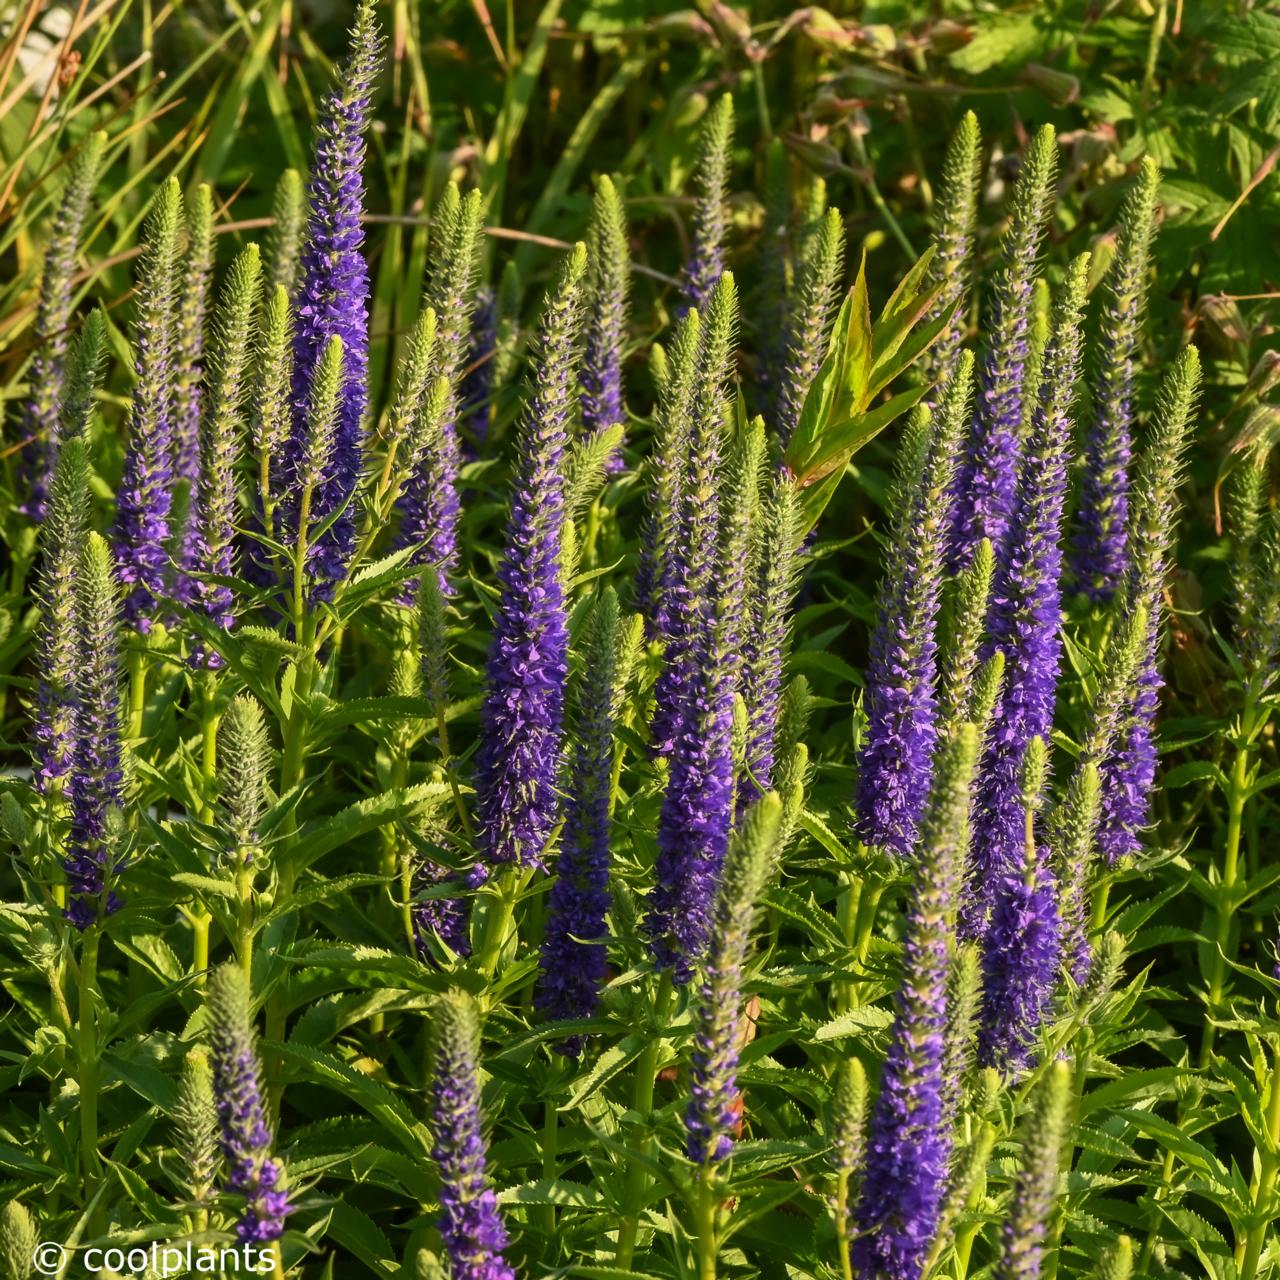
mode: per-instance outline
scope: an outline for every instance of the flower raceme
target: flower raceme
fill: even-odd
[[[937,628],[946,534],[946,496],[952,485],[972,396],[972,356],[963,353],[943,393],[935,422],[922,410],[918,439],[911,439],[907,452],[916,451],[919,461],[905,470],[894,503],[898,514],[889,555],[889,573],[881,589],[880,611],[871,644],[866,699],[868,725],[860,753],[857,810],[858,834],[864,842],[904,855],[914,846],[916,823],[929,791],[933,751],[937,736]]]
[[[903,979],[897,996],[897,1012],[877,1098],[869,1120],[861,1195],[855,1215],[859,1232],[853,1256],[860,1273],[882,1275],[895,1280],[918,1280],[935,1234],[945,1189],[951,1142],[943,1069],[946,1056],[948,966],[956,899],[967,854],[969,792],[979,750],[977,726],[964,725],[941,748],[936,774],[914,853],[915,897],[908,917]]]
[[[207,1002],[209,1043],[213,1077],[213,1090],[219,1125],[219,1142],[227,1170],[227,1189],[244,1198],[244,1208],[235,1231],[244,1243],[278,1240],[291,1209],[288,1193],[283,1184],[283,1167],[273,1154],[274,1139],[252,1020],[250,991],[241,968],[227,963],[210,976]]]
[[[560,559],[565,513],[565,455],[576,382],[586,250],[580,243],[568,256],[541,323],[539,365],[521,426],[504,555],[498,573],[501,590],[489,663],[480,756],[478,816],[482,857],[487,868],[507,863],[541,868],[549,839],[559,819],[558,772],[563,738],[563,711],[568,652],[567,620]]]
[[[503,1255],[509,1241],[486,1170],[486,1145],[481,1125],[479,1066],[480,1036],[479,1016],[472,998],[453,990],[435,1001],[431,1053],[431,1094],[434,1141],[433,1154],[440,1178],[441,1232],[451,1267],[451,1280],[515,1280],[515,1272]]]
[[[1001,551],[1014,511],[1018,485],[1019,439],[1023,413],[1033,289],[1038,269],[1038,257],[1052,203],[1058,144],[1051,126],[1045,126],[1032,141],[1010,201],[1010,226],[1004,242],[1002,266],[995,285],[987,351],[981,365],[972,434],[956,481],[949,561],[956,567],[967,565],[980,538],[986,537]]]
[[[357,10],[349,56],[320,108],[301,261],[299,295],[294,307],[293,418],[285,460],[286,493],[292,493],[305,462],[309,429],[308,414],[320,368],[331,339],[342,341],[343,372],[330,466],[314,496],[312,516],[327,528],[310,549],[317,592],[325,595],[344,573],[355,543],[354,516],[347,507],[361,474],[367,400],[369,270],[362,254],[363,239],[365,133],[369,120],[374,84],[382,63],[382,42],[370,0],[363,0]]]

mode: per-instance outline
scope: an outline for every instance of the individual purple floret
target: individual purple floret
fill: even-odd
[[[169,576],[170,515],[175,484],[172,461],[177,388],[174,365],[178,250],[181,198],[176,178],[162,185],[146,225],[144,253],[138,274],[137,313],[135,328],[135,381],[123,471],[116,495],[117,512],[115,542],[119,578],[125,588],[124,610],[127,620],[144,634],[151,630],[157,597],[166,594]]]
[[[1034,739],[1048,739],[1052,727],[1061,654],[1061,537],[1068,451],[1081,346],[1080,319],[1087,280],[1088,255],[1081,255],[1071,266],[1055,311],[1053,335],[1046,353],[1040,400],[1027,444],[1015,514],[1004,551],[998,554],[988,622],[992,644],[1005,655],[1005,683],[991,723],[976,805],[972,892],[966,899],[963,928],[971,937],[983,934],[983,917],[1003,881],[1022,872],[1026,833],[1021,791],[1026,752]]]
[[[749,957],[752,926],[774,867],[781,827],[782,805],[777,793],[767,792],[748,810],[726,857],[723,876],[717,893],[707,959],[697,1006],[690,1069],[690,1100],[685,1114],[688,1157],[697,1164],[710,1165],[725,1160],[730,1155],[738,1108],[737,1073],[742,1036],[741,1029],[744,968]]]
[[[501,589],[488,665],[477,780],[479,841],[484,863],[539,866],[559,816],[558,774],[562,744],[564,688],[567,673],[568,637],[561,554],[565,508],[565,454],[573,404],[581,317],[581,286],[586,260],[585,246],[579,244],[570,254],[542,321],[540,359],[532,383],[534,389],[521,425],[504,555],[498,573]]]
[[[865,701],[868,723],[860,750],[856,829],[862,842],[906,856],[915,844],[916,824],[928,797],[937,732],[936,637],[947,523],[947,495],[952,484],[962,436],[972,400],[973,357],[965,351],[943,392],[935,424],[918,427],[924,439],[907,441],[907,451],[920,450],[920,464],[906,466],[895,496],[894,543],[870,650]]]
[[[471,997],[453,990],[435,1002],[432,1036],[432,1106],[434,1137],[433,1153],[439,1176],[440,1230],[451,1267],[450,1280],[515,1280],[515,1272],[502,1255],[509,1241],[486,1170],[486,1144],[482,1130],[479,1075],[480,1035],[478,1015]]]
[[[585,1019],[594,1013],[605,974],[606,958],[604,939],[610,897],[608,890],[611,836],[610,808],[614,752],[613,739],[618,630],[618,604],[612,588],[606,588],[595,608],[584,654],[577,729],[577,749],[568,781],[569,804],[549,900],[537,997],[538,1006],[550,1019]],[[582,1038],[575,1035],[561,1047],[573,1057],[581,1051]]]
[[[271,1242],[282,1235],[287,1215],[291,1212],[288,1192],[284,1189],[282,1164],[273,1156],[274,1140],[253,1026],[248,984],[240,967],[227,963],[210,975],[208,993],[209,1036],[215,1102],[219,1124],[219,1143],[227,1166],[227,1188],[245,1198],[245,1208],[236,1228],[237,1237],[246,1244]]]
[[[120,668],[117,633],[119,618],[118,596],[109,547],[97,533],[89,533],[85,542],[76,582],[76,618],[78,642],[74,740],[70,768],[71,817],[64,868],[68,883],[67,918],[82,931],[119,909],[122,904],[113,887],[120,868],[119,833],[111,817],[123,804],[124,784],[120,718]]]
[[[305,450],[308,433],[307,414],[314,378],[330,338],[339,337],[343,342],[344,376],[332,465],[312,504],[311,527],[336,517],[309,552],[318,594],[323,595],[342,576],[354,548],[355,522],[349,503],[361,474],[367,387],[369,272],[362,254],[365,140],[374,81],[381,65],[381,41],[371,0],[361,0],[351,38],[350,53],[336,84],[321,104],[308,197],[309,205],[299,296],[295,309],[292,432],[285,458],[286,486],[292,487]]]
[[[991,336],[978,384],[978,396],[968,453],[957,477],[949,553],[951,568],[965,568],[981,538],[988,537],[999,554],[1014,511],[1018,481],[1025,367],[1028,359],[1031,306],[1039,251],[1052,198],[1052,186],[1057,163],[1057,142],[1052,126],[1045,126],[1034,138],[1010,200],[1010,227],[1006,236],[1002,269],[997,281],[989,330]]]
[[[1079,589],[1094,600],[1107,602],[1124,584],[1129,565],[1127,530],[1134,413],[1132,403],[1134,369],[1145,314],[1146,280],[1160,174],[1153,161],[1147,160],[1122,212],[1115,260],[1108,274],[1101,328],[1102,355],[1095,382],[1093,419],[1085,443],[1073,567]]]
[[[937,1229],[947,1181],[952,1136],[945,1112],[944,1062],[946,1057],[947,995],[952,914],[967,848],[969,791],[979,746],[977,727],[966,723],[941,750],[936,779],[922,823],[916,868],[916,892],[907,918],[903,976],[897,998],[897,1013],[867,1133],[861,1195],[854,1215],[859,1233],[851,1251],[859,1275],[897,1280],[918,1280]]]

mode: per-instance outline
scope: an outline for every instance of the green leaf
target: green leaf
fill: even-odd
[[[882,1030],[894,1023],[893,1011],[875,1006],[862,1006],[843,1013],[818,1027],[811,1038],[814,1042],[823,1042],[860,1035],[870,1030]]]
[[[358,836],[388,823],[432,808],[447,801],[451,795],[447,783],[430,782],[417,784],[402,790],[391,790],[361,799],[331,817],[307,824],[291,847],[291,858],[298,868],[305,867],[333,849],[339,848]]]
[[[571,1110],[577,1107],[638,1057],[651,1039],[647,1034],[633,1033],[602,1052],[584,1077],[576,1082],[571,1097],[557,1109],[562,1112]]]
[[[1161,778],[1161,785],[1167,790],[1173,790],[1198,781],[1211,780],[1219,787],[1225,790],[1228,786],[1225,776],[1219,766],[1209,760],[1191,760],[1178,765],[1164,773]]]
[[[263,1048],[270,1054],[277,1054],[294,1067],[299,1077],[331,1087],[345,1099],[361,1107],[410,1154],[429,1160],[432,1147],[431,1137],[425,1126],[416,1120],[404,1102],[387,1087],[323,1050],[302,1044],[269,1042]]]
[[[950,62],[957,70],[976,76],[995,67],[1010,68],[1037,57],[1045,47],[1045,36],[1035,12],[1020,13],[998,13],[985,15],[968,43],[951,55]]]
[[[287,899],[277,905],[256,923],[261,928],[280,917],[297,912],[310,905],[343,895],[353,890],[386,882],[386,877],[372,874],[352,874],[331,879],[317,878],[292,891]]]
[[[548,1205],[599,1210],[606,1206],[607,1202],[601,1192],[588,1184],[558,1180],[545,1179],[502,1190],[498,1194],[498,1201],[503,1204],[523,1204]]]
[[[788,889],[778,887],[769,890],[765,896],[765,903],[770,908],[802,925],[816,941],[820,940],[832,947],[843,949],[846,944],[832,918]]]

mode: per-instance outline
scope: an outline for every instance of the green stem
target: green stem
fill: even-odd
[[[1222,876],[1217,888],[1214,910],[1216,919],[1215,946],[1211,959],[1207,1003],[1207,1016],[1203,1033],[1199,1065],[1203,1070],[1211,1060],[1215,1031],[1212,1018],[1221,1012],[1230,960],[1230,947],[1239,883],[1241,841],[1250,786],[1249,748],[1253,715],[1253,694],[1250,688],[1247,693],[1233,769],[1228,781],[1227,801],[1228,811]]]
[[[486,921],[486,928],[480,959],[480,971],[487,979],[495,973],[511,928],[518,889],[515,868],[511,867],[501,872],[496,894],[491,896]]]
[[[837,910],[841,934],[847,946],[851,964],[856,950],[856,929],[863,886],[862,880],[851,874],[848,886],[838,899]],[[856,1005],[856,983],[851,979],[844,979],[837,984],[836,995],[836,1013],[846,1013]]]
[[[1159,1240],[1158,1226],[1161,1221],[1160,1213],[1155,1203],[1163,1198],[1164,1193],[1172,1184],[1175,1158],[1173,1150],[1169,1149],[1165,1153],[1160,1181],[1152,1195],[1152,1206],[1150,1216],[1151,1223],[1135,1270],[1138,1275],[1148,1274],[1155,1247]]]
[[[838,1174],[834,1213],[834,1221],[842,1280],[854,1280],[850,1250],[849,1227],[849,1171],[842,1169]]]
[[[1109,898],[1112,882],[1109,877],[1105,877],[1098,884],[1094,893],[1092,910],[1091,933],[1099,933],[1105,925],[1109,906]]]
[[[445,775],[448,780],[456,809],[463,832],[470,843],[474,840],[474,832],[453,764],[446,721],[445,707],[442,702],[436,707],[436,722],[438,746],[442,759]]]
[[[99,956],[100,936],[98,925],[91,925],[83,936],[83,946],[80,963],[77,1014],[77,1040],[79,1071],[79,1095],[78,1099],[85,1203],[92,1197],[94,1186],[101,1173],[98,1145],[98,1055],[96,1019],[94,1000]]]
[[[242,847],[237,852],[239,860],[236,878],[237,900],[237,929],[235,943],[236,956],[247,981],[251,980],[254,913],[253,908],[253,888],[252,851],[250,847]]]
[[[219,722],[217,707],[217,677],[215,672],[206,672],[201,682],[202,764],[202,794],[200,804],[200,819],[207,824],[214,821],[213,797],[216,785],[217,763],[217,737]],[[209,964],[210,930],[213,916],[198,898],[190,914],[193,933],[193,971],[198,987],[203,987]]]
[[[557,1179],[558,1150],[558,1115],[556,1099],[558,1091],[553,1087],[545,1100],[542,1145],[542,1178],[549,1185]],[[549,1204],[539,1207],[540,1226],[549,1237],[554,1239],[557,1225],[555,1205]]]
[[[129,693],[129,722],[128,737],[135,742],[140,741],[143,735],[143,724],[146,696],[147,664],[148,653],[144,642],[130,651],[128,661]]]
[[[716,1236],[716,1202],[711,1169],[704,1167],[699,1172],[696,1196],[696,1217],[698,1269],[699,1280],[716,1280],[718,1251]]]
[[[1240,1265],[1240,1280],[1255,1280],[1261,1255],[1266,1244],[1273,1219],[1271,1215],[1263,1216],[1264,1208],[1272,1203],[1280,1176],[1280,1043],[1273,1042],[1272,1049],[1274,1055],[1267,1112],[1268,1145],[1259,1152],[1259,1161],[1252,1199],[1255,1220],[1246,1237]]]
[[[653,1017],[652,1034],[639,1059],[636,1072],[632,1108],[646,1128],[652,1114],[658,1062],[663,1033],[672,1002],[673,990],[669,972],[662,971],[652,1007]],[[620,1270],[630,1269],[634,1256],[641,1215],[638,1208],[627,1212],[620,1224],[616,1263]],[[624,1206],[638,1205],[647,1188],[647,1172],[638,1160],[628,1167]],[[652,1136],[646,1133],[642,1141],[641,1152],[646,1155],[652,1148]]]
[[[869,159],[863,139],[856,127],[851,127],[849,131],[853,149],[861,170],[861,177],[866,190],[877,210],[904,251],[910,261],[916,261],[918,255],[893,212],[885,200],[877,185],[874,174],[874,167]]]

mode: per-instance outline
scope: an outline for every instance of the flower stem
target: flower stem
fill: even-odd
[[[696,1193],[696,1220],[698,1271],[699,1280],[716,1280],[717,1269],[716,1210],[715,1191],[712,1181],[712,1170],[705,1166],[699,1172]]]
[[[217,678],[215,672],[205,672],[201,681],[202,767],[202,793],[200,805],[200,820],[210,824],[214,819],[213,799],[217,769],[217,736],[219,720],[217,709]],[[203,987],[209,962],[209,938],[212,916],[202,901],[197,899],[190,914],[193,936],[193,972],[198,987]]]
[[[1200,1056],[1200,1066],[1203,1070],[1211,1060],[1215,1031],[1212,1019],[1221,1011],[1230,960],[1231,940],[1239,886],[1241,841],[1251,781],[1249,760],[1254,716],[1254,697],[1251,685],[1247,690],[1233,768],[1228,780],[1227,796],[1227,821],[1222,872],[1215,896],[1214,911],[1216,920],[1215,947],[1211,957],[1205,1021]]]
[[[79,1075],[79,1096],[80,1130],[85,1203],[91,1198],[95,1183],[102,1171],[98,1151],[98,1049],[94,995],[97,982],[100,936],[97,925],[91,925],[84,934],[80,964],[77,1013],[77,1040]]]
[[[558,1114],[556,1100],[558,1090],[552,1087],[545,1101],[542,1141],[542,1178],[548,1184],[553,1183],[557,1176],[558,1148]],[[539,1206],[540,1226],[549,1237],[554,1238],[556,1230],[556,1212],[554,1204]],[[559,1073],[553,1071],[552,1086]]]
[[[129,697],[129,724],[128,737],[135,743],[142,739],[146,696],[147,664],[147,650],[144,642],[131,650],[128,659]]]
[[[1240,1264],[1240,1280],[1255,1280],[1261,1255],[1268,1238],[1272,1218],[1263,1216],[1264,1208],[1272,1204],[1280,1174],[1280,1043],[1273,1042],[1272,1049],[1274,1055],[1266,1120],[1268,1143],[1259,1152],[1259,1159],[1252,1192],[1252,1201],[1255,1219],[1246,1236]]]
[[[632,1107],[643,1124],[647,1126],[652,1112],[658,1059],[664,1027],[670,1008],[673,992],[670,973],[662,971],[652,1007],[653,1015],[652,1035],[638,1061]],[[621,1222],[615,1262],[618,1268],[624,1270],[630,1269],[634,1256],[640,1220],[639,1208],[628,1212]],[[636,1160],[629,1165],[624,1202],[626,1206],[638,1205],[646,1190],[647,1176],[642,1164]],[[642,1142],[642,1155],[652,1150],[652,1137],[647,1133]]]
[[[842,1280],[854,1280],[850,1250],[849,1225],[850,1206],[849,1201],[849,1170],[841,1169],[837,1176],[837,1185],[834,1210],[834,1221]]]

